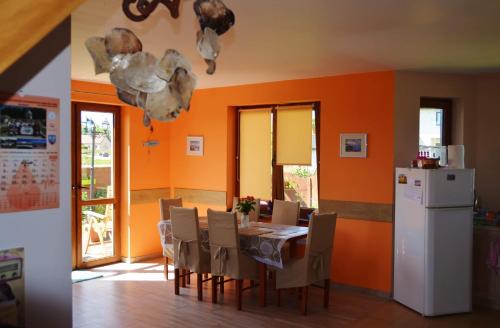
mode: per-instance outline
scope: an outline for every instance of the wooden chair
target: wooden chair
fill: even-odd
[[[255,209],[249,213],[249,220],[252,222],[258,222],[260,215],[260,199],[258,198],[256,199],[255,200]],[[237,211],[236,206],[237,205],[239,201],[239,197],[233,197],[233,200],[232,213],[237,213],[237,218],[240,219],[240,217],[241,213]]]
[[[279,200],[274,200],[273,204],[272,221],[273,224],[296,225],[298,224],[299,217],[300,211],[300,202],[295,202]]]
[[[104,243],[108,243],[112,241],[113,231],[113,210],[114,204],[106,204],[104,214],[102,214],[89,210],[83,211],[82,214],[85,215],[87,223],[83,226],[84,235],[83,240],[85,252],[83,253],[87,254],[89,246],[96,243],[100,243],[103,256],[105,255],[105,248]],[[113,197],[112,190],[112,186],[107,186],[107,198]]]
[[[237,309],[242,310],[242,292],[255,286],[243,288],[243,283],[244,279],[253,280],[258,279],[259,273],[257,262],[253,259],[240,252],[240,247],[239,236],[237,228],[237,219],[235,213],[219,212],[208,209],[208,224],[210,240],[210,244],[212,283],[212,302],[217,304],[217,286],[221,285],[221,293],[223,293],[223,286],[225,282],[236,280]],[[224,280],[225,276],[232,278],[228,280]]]
[[[169,263],[173,263],[174,254],[173,249],[173,245],[170,228],[170,225],[166,224],[164,221],[170,220],[170,207],[182,207],[182,198],[178,198],[174,199],[159,199],[160,213],[160,221],[158,225],[163,251],[163,255],[165,259],[164,264],[164,273],[167,280],[168,280],[168,267]]]
[[[211,272],[210,259],[210,253],[202,251],[201,244],[197,208],[190,208],[170,207],[170,217],[172,229],[172,238],[174,246],[175,287],[175,295],[180,295],[180,278],[188,276],[192,273],[197,273],[197,282],[198,300],[202,301],[202,283],[210,279],[203,280],[202,274]],[[181,268],[188,272],[180,272]]]
[[[308,288],[311,285],[320,282],[324,282],[324,307],[328,308],[329,302],[330,280],[330,273],[332,253],[337,214],[333,213],[328,213],[315,216],[310,220],[305,252],[304,258],[289,261],[282,270],[276,270],[277,303],[280,305],[281,299],[281,289],[288,288],[300,288],[301,294],[301,310],[304,315],[307,315]]]

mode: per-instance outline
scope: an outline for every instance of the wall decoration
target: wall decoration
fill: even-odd
[[[178,18],[179,14],[179,10],[180,0],[124,0],[122,6],[123,11],[128,18],[136,22],[142,21],[149,17],[150,14],[155,11],[157,7],[160,3],[167,7],[170,12],[172,18]],[[134,13],[129,7],[135,3],[136,7],[137,13]]]
[[[347,134],[340,134],[340,157],[365,158],[367,157],[367,134],[354,134],[351,133]]]
[[[203,156],[204,141],[203,137],[193,136],[188,136],[187,139],[187,155],[192,156]]]
[[[109,73],[111,82],[116,87],[118,98],[125,103],[144,110],[143,124],[147,127],[151,125],[151,119],[162,121],[173,121],[178,117],[182,109],[189,110],[192,93],[196,85],[197,78],[191,71],[191,66],[188,60],[176,50],[168,49],[159,61],[154,55],[142,51],[142,43],[132,31],[124,28],[115,28],[104,37],[91,37],[86,42],[86,46],[94,61],[96,74]]]
[[[2,273],[0,277],[0,327],[25,327],[24,308],[25,301],[24,286],[24,248],[13,248],[15,249],[0,250],[0,272]]]
[[[0,213],[35,210],[59,207],[59,100],[51,98],[22,96],[0,98]]]

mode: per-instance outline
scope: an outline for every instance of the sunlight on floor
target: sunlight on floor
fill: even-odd
[[[143,273],[132,272],[128,273],[125,273],[107,277],[102,279],[104,280],[115,281],[164,281],[165,277],[163,273]]]
[[[158,266],[158,263],[115,263],[117,264],[113,264],[105,266],[92,269],[92,271],[131,271],[143,269],[154,266]]]
[[[147,263],[117,263],[92,269],[88,272],[97,273],[102,275],[101,280],[114,281],[165,281],[164,266],[156,262],[149,262]],[[173,265],[168,265],[168,276],[169,280],[174,280],[174,269]]]

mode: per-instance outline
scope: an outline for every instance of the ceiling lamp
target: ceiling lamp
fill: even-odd
[[[131,30],[124,28],[114,28],[104,37],[90,37],[85,44],[94,62],[95,74],[109,73],[111,82],[116,88],[118,97],[121,101],[144,110],[143,124],[150,127],[152,119],[163,121],[172,121],[176,119],[182,110],[189,111],[191,97],[196,84],[197,79],[192,71],[190,62],[179,52],[174,49],[168,49],[161,59],[157,59],[153,54],[142,51],[143,47],[139,39]],[[195,0],[194,5],[194,10],[201,29],[197,33],[197,50],[208,65],[207,74],[213,74],[216,69],[216,60],[220,53],[219,36],[228,31],[235,23],[234,13],[220,0]],[[122,6],[125,15],[136,23],[147,19],[156,9],[160,3],[169,9],[171,16],[176,19],[179,15],[179,8],[180,0],[124,0]],[[130,10],[135,4],[135,11]]]
[[[191,71],[191,66],[187,59],[175,49],[168,49],[160,60],[153,55],[142,51],[142,43],[132,31],[124,28],[115,28],[104,37],[93,37],[88,39],[85,44],[94,61],[95,74],[109,73],[111,82],[116,88],[118,97],[121,101],[144,110],[143,124],[149,126],[152,119],[163,121],[173,121],[178,117],[182,109],[188,111],[192,94],[195,87],[197,78]]]

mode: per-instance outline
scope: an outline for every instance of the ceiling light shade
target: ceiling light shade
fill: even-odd
[[[228,31],[235,24],[235,17],[233,12],[220,0],[196,0],[193,6],[200,26],[200,31],[197,32],[197,50],[208,65],[206,73],[210,75],[215,73],[216,67],[216,60],[220,53],[220,45],[218,41],[218,37]]]
[[[201,30],[204,31],[207,27],[212,29],[219,35],[221,35],[228,31],[235,23],[235,16],[233,12],[228,8],[225,5],[221,0],[196,0],[194,4],[194,10],[199,22]]]
[[[215,72],[216,66],[216,60],[220,52],[220,45],[218,41],[218,36],[216,32],[207,26],[204,31],[198,31],[197,36],[197,49],[200,54],[208,65],[207,74],[211,75]]]
[[[172,49],[167,50],[164,56],[159,60],[152,54],[142,51],[142,44],[132,31],[122,28],[114,28],[105,38],[93,37],[88,39],[85,44],[94,62],[96,74],[109,72],[111,82],[117,89],[117,97],[125,103],[143,109],[144,113],[143,124],[149,127],[152,119],[162,121],[172,121],[178,117],[182,109],[189,110],[191,97],[196,86],[197,78],[191,71],[191,65],[187,59],[176,50]]]

